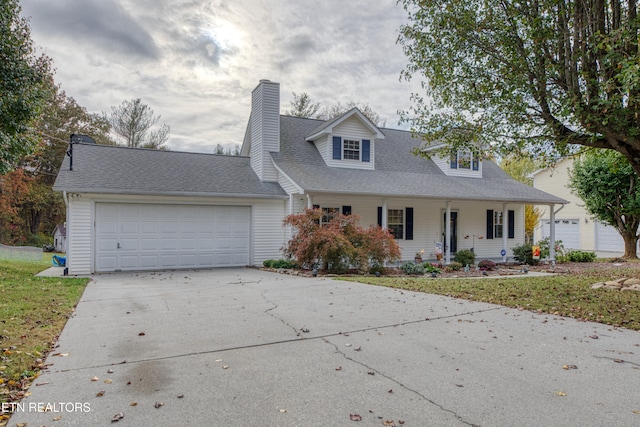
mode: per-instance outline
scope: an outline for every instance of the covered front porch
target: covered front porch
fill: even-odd
[[[504,262],[513,261],[512,248],[525,243],[525,215],[524,202],[469,200],[447,200],[427,198],[417,198],[326,193],[291,194],[288,203],[288,213],[300,213],[306,208],[320,208],[328,215],[335,212],[359,215],[361,226],[379,225],[389,230],[396,238],[401,248],[403,261],[413,260],[416,254],[422,254],[423,261],[438,261],[439,253],[445,265],[451,263],[457,250],[472,249],[476,255],[476,260],[487,259]],[[554,231],[552,227],[551,261],[555,260],[554,245]]]

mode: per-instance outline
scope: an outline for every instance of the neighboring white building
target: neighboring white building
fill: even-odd
[[[583,201],[571,192],[568,186],[570,180],[569,171],[573,163],[573,158],[565,158],[553,166],[539,171],[533,174],[534,181],[532,185],[536,188],[569,201],[567,205],[557,207],[555,217],[555,235],[556,241],[561,240],[565,249],[572,249],[595,252],[600,256],[622,256],[624,252],[624,240],[614,227],[603,224],[594,219],[586,212]],[[541,206],[543,214],[539,225],[534,232],[534,242],[548,236],[550,232],[549,207]]]
[[[356,108],[328,121],[280,115],[280,84],[264,80],[252,92],[252,107],[240,157],[137,149],[74,142],[60,169],[54,189],[62,192],[67,206],[68,260],[69,275],[101,272],[260,265],[264,259],[279,259],[291,232],[281,224],[287,215],[315,207],[331,212],[360,215],[362,226],[379,225],[390,230],[397,239],[405,260],[413,259],[415,253],[424,249],[426,259],[436,259],[436,245],[444,243],[445,261],[450,261],[457,250],[473,248],[478,258],[512,258],[512,248],[524,242],[524,204],[547,205],[555,209],[567,201],[515,181],[493,162],[472,156],[470,152],[459,152],[449,158],[428,160],[411,153],[422,142],[407,131],[377,128]]]
[[[66,245],[67,241],[66,232],[66,224],[57,224],[55,227],[53,232],[54,246],[55,251],[59,253],[66,253]]]

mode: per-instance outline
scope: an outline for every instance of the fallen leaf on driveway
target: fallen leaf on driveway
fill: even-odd
[[[390,389],[389,388],[388,393],[392,394],[390,393],[393,393],[393,391],[394,390]]]
[[[124,413],[121,412],[116,414],[112,417],[111,422],[117,422],[124,418]]]
[[[229,367],[229,365],[225,365],[221,367],[224,369],[228,369]]]
[[[62,418],[62,416],[57,416],[53,418],[53,421],[60,421]]]
[[[184,394],[180,394],[176,396],[180,399],[184,397]]]
[[[95,376],[91,378],[91,381],[95,381],[94,382],[99,380],[99,377]]]
[[[624,363],[624,360],[620,359],[614,359],[612,360],[616,363]]]
[[[104,389],[103,391],[99,391],[96,395],[96,397],[100,397],[104,396],[105,392]]]
[[[108,379],[104,380],[104,383],[107,384],[111,384],[112,382],[112,380],[111,379]]]
[[[395,422],[392,420],[386,420],[381,423],[385,426],[388,426],[395,427]]]
[[[134,401],[135,402],[131,402],[130,405],[130,406],[135,407],[133,406],[137,406],[138,403]]]
[[[144,336],[147,335],[143,332],[141,332],[137,335],[140,336]]]
[[[636,414],[640,414],[640,410],[633,410],[632,413]]]
[[[353,421],[361,421],[362,419],[362,417],[358,414],[350,414],[350,420]]]
[[[558,391],[554,393],[558,396],[566,396],[567,394],[567,393],[562,391]]]
[[[159,408],[165,405],[163,404],[165,403],[159,402],[155,402],[154,406],[155,408]]]
[[[343,367],[339,366],[335,368],[336,371],[340,371],[343,369],[341,368]]]
[[[361,351],[361,347],[359,346],[355,348],[354,347],[354,351]]]
[[[283,408],[278,410],[280,411],[278,412],[282,413],[286,413],[287,411],[287,410]]]
[[[565,364],[564,366],[563,364],[563,369],[566,370],[573,369],[577,369],[577,366],[575,365],[569,365]]]

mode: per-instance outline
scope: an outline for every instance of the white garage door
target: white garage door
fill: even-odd
[[[235,206],[211,206],[177,205],[96,203],[95,270],[101,272],[135,270],[157,270],[162,269],[243,266],[249,264],[250,239],[250,208]]]
[[[575,219],[564,219],[560,220],[555,220],[555,241],[561,241],[565,249],[580,249],[580,235],[579,231],[580,225],[579,220]],[[543,223],[543,238],[550,236],[550,220],[545,220]]]
[[[596,250],[603,251],[624,253],[624,241],[621,235],[614,227],[598,222],[596,222]]]

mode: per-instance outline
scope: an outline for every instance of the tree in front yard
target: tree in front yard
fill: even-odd
[[[551,161],[571,151],[574,146],[611,149],[619,152],[630,161],[636,173],[640,174],[640,57],[639,41],[640,23],[637,0],[586,1],[582,0],[469,0],[444,1],[398,0],[408,14],[408,23],[400,28],[399,42],[410,61],[402,76],[421,80],[423,91],[413,95],[413,107],[403,116],[427,144],[446,143],[448,153],[453,148],[466,147],[527,154],[535,158],[548,157]]]
[[[322,268],[332,271],[343,271],[351,266],[357,268],[361,271],[369,271],[371,265],[380,266],[400,259],[400,250],[398,244],[389,232],[377,226],[373,226],[366,229],[358,225],[360,217],[356,215],[344,215],[337,213],[327,222],[322,223],[323,213],[320,209],[307,209],[303,213],[290,215],[285,218],[284,225],[293,227],[293,235],[284,249],[284,255],[296,259],[301,266],[312,267],[322,262]]]
[[[638,229],[640,224],[640,180],[628,160],[618,153],[611,150],[592,150],[585,153],[582,157],[575,160],[570,175],[570,181],[569,185],[573,193],[584,201],[586,210],[598,220],[616,228],[623,238],[625,247],[624,258],[637,258]]]

